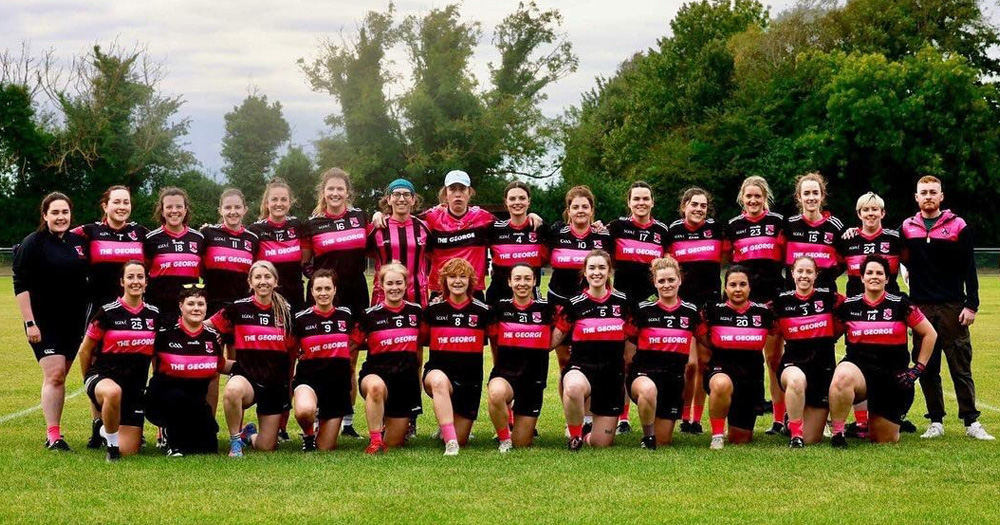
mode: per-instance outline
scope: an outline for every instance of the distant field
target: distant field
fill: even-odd
[[[946,438],[929,443],[907,434],[899,445],[877,446],[856,442],[846,451],[832,450],[827,443],[799,451],[788,451],[785,439],[763,435],[768,418],[760,418],[754,444],[709,452],[707,436],[679,435],[674,446],[653,452],[638,449],[638,434],[623,435],[613,449],[572,454],[565,450],[562,414],[555,387],[548,388],[540,424],[541,437],[536,447],[502,456],[496,452],[484,402],[475,430],[476,440],[456,458],[441,457],[442,447],[428,437],[435,427],[429,398],[419,422],[420,435],[408,448],[375,458],[362,454],[367,440],[343,440],[340,451],[303,455],[298,437],[273,454],[251,453],[240,461],[223,456],[167,459],[149,445],[140,456],[109,466],[101,454],[83,448],[89,431],[89,413],[78,366],[71,369],[63,430],[75,452],[60,455],[43,450],[44,428],[39,410],[16,415],[37,405],[41,373],[23,336],[9,278],[0,278],[0,348],[5,349],[0,371],[0,523],[206,523],[303,523],[316,521],[351,523],[622,523],[699,522],[840,523],[997,522],[1000,444],[968,441],[958,420],[949,378],[944,374],[949,413]],[[982,277],[983,308],[972,330],[976,352],[974,366],[983,424],[1000,435],[1000,284],[995,274]],[[918,391],[911,417],[922,428],[923,400]],[[358,431],[365,433],[363,405],[356,406]],[[554,365],[550,385],[556,384]]]

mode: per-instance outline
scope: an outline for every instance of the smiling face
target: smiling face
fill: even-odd
[[[456,299],[464,299],[468,293],[470,280],[468,276],[460,275],[448,275],[446,278],[446,286],[451,298]]]
[[[222,199],[221,204],[218,211],[223,220],[226,227],[233,230],[239,229],[247,210],[242,198],[236,195],[229,195]]]
[[[751,217],[755,217],[760,215],[764,212],[766,203],[766,197],[761,187],[751,184],[746,187],[742,195],[744,212]]]
[[[674,268],[664,268],[656,271],[654,278],[654,285],[658,293],[659,298],[666,302],[671,302],[676,299],[681,280],[680,276]]]
[[[522,301],[526,301],[532,297],[535,284],[535,276],[534,272],[531,268],[524,266],[517,266],[511,270],[510,276],[508,282],[513,292],[514,297]]]
[[[141,299],[146,289],[147,280],[144,267],[138,264],[128,264],[123,269],[123,275],[120,282],[126,296],[135,299]]]
[[[569,211],[569,217],[573,225],[580,230],[590,227],[593,216],[593,208],[588,198],[582,196],[573,198],[570,204]]]
[[[887,278],[884,267],[880,264],[875,262],[869,262],[864,268],[862,276],[862,280],[865,286],[866,292],[876,293],[880,293],[884,291]]]
[[[598,255],[592,255],[585,260],[584,271],[585,278],[592,289],[601,289],[605,287],[611,270],[609,261],[605,257]]]
[[[744,304],[748,301],[750,290],[749,280],[747,274],[740,272],[732,272],[726,279],[725,290],[727,298],[734,306],[740,306]]]
[[[269,269],[263,266],[256,266],[251,272],[248,279],[250,286],[258,298],[269,298],[277,284],[276,276],[270,272]]]
[[[932,216],[938,212],[943,201],[944,195],[940,183],[934,182],[918,183],[915,198],[922,213]]]
[[[119,226],[128,221],[132,210],[132,206],[130,198],[130,193],[124,189],[116,189],[111,191],[108,197],[108,201],[102,205],[102,209],[109,223],[113,225]]]
[[[383,275],[382,284],[386,302],[391,305],[397,305],[401,303],[405,295],[406,287],[406,280],[403,274],[399,272],[389,270]]]
[[[505,200],[506,207],[512,218],[521,218],[527,215],[530,204],[530,199],[527,192],[521,188],[512,188],[507,193]]]
[[[815,262],[808,259],[800,258],[793,264],[792,276],[796,289],[800,294],[804,295],[810,292],[813,288],[817,274],[817,270]]]
[[[685,221],[689,224],[696,226],[701,224],[706,220],[708,213],[708,199],[706,195],[702,194],[694,194],[684,206],[683,212]]]
[[[71,222],[71,210],[69,202],[60,199],[54,200],[49,204],[47,211],[43,214],[43,218],[50,232],[61,235],[69,229]]]
[[[176,229],[183,227],[187,212],[184,196],[178,195],[168,195],[163,198],[162,212],[165,223],[169,228]]]
[[[801,205],[803,212],[809,214],[822,212],[822,202],[823,198],[822,189],[819,183],[813,180],[806,180],[801,183],[800,191],[797,197]]]
[[[637,187],[630,190],[628,206],[633,216],[641,222],[645,222],[650,215],[653,208],[654,203],[651,190],[648,188]]]
[[[453,183],[446,188],[446,201],[451,212],[456,215],[463,215],[467,210],[471,197],[471,189],[460,183]]]
[[[416,199],[413,193],[407,189],[403,188],[395,188],[389,195],[388,201],[391,207],[393,214],[397,216],[402,217],[410,215]]]
[[[207,307],[207,302],[204,296],[197,295],[184,298],[180,305],[181,314],[184,320],[190,325],[197,326],[201,324],[205,318]]]
[[[343,213],[346,209],[349,192],[347,184],[343,178],[339,177],[331,177],[325,184],[323,190],[325,204],[327,212],[336,215]]]
[[[882,228],[882,221],[885,216],[885,209],[873,202],[868,204],[863,205],[858,212],[858,217],[861,219],[863,227],[866,231],[874,232]]]
[[[322,309],[329,309],[332,305],[333,299],[336,293],[336,289],[331,278],[327,277],[319,277],[314,279],[310,291],[315,304]]]
[[[282,222],[288,213],[291,205],[291,197],[288,189],[281,186],[274,186],[268,192],[266,203],[269,217],[273,222]]]

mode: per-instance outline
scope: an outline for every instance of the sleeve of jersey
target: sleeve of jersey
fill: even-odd
[[[626,339],[634,344],[637,340],[638,336],[638,329],[634,317],[629,317],[624,326],[624,331]]]
[[[960,233],[959,238],[966,253],[965,255],[968,262],[966,270],[965,287],[966,300],[963,306],[977,312],[980,303],[978,277],[974,254],[974,246],[970,227],[966,226]]]
[[[359,346],[364,344],[367,338],[366,334],[363,330],[359,323],[354,326],[350,333],[350,340],[355,344]]]
[[[912,304],[907,304],[906,307],[907,308],[906,323],[908,327],[913,328],[920,323],[925,320],[925,317],[921,310],[916,306]]]
[[[69,232],[80,236],[89,241],[89,235],[88,237],[84,224],[72,229]]]
[[[228,316],[229,307],[227,306],[214,314],[209,320],[218,332],[227,334],[232,333],[233,327]]]
[[[34,264],[37,235],[29,235],[14,251],[14,255],[12,263],[13,285],[15,296],[34,287]]]
[[[568,310],[564,308],[562,308],[555,314],[554,325],[556,329],[565,334],[567,334],[573,329],[573,321],[570,317]]]
[[[299,229],[300,246],[300,250],[312,250],[313,247],[312,242],[312,234],[309,220],[301,221],[301,225]]]
[[[95,318],[88,326],[86,332],[86,336],[92,340],[99,341],[103,339],[105,331],[103,327],[103,314],[98,314]]]

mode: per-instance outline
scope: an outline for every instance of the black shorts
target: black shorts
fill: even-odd
[[[596,416],[609,416],[618,417],[623,409],[625,393],[625,380],[623,366],[598,365],[575,363],[571,361],[562,372],[563,377],[567,373],[574,370],[580,371],[587,379],[591,386],[590,407],[592,414]]]
[[[649,367],[644,366],[640,363],[633,363],[626,380],[627,388],[631,399],[637,403],[637,398],[632,395],[632,386],[635,380],[640,377],[646,377],[652,380],[657,390],[657,400],[655,417],[659,419],[676,420],[680,418],[683,404],[683,395],[685,383],[685,370],[687,362],[687,356],[680,355],[684,360],[667,366]]]
[[[513,405],[512,409],[515,415],[539,418],[543,402],[543,396],[546,385],[546,379],[520,374],[514,374],[494,368],[491,372],[489,379],[502,378],[509,383],[513,391]]]
[[[856,365],[862,372],[866,386],[866,395],[869,413],[882,417],[897,425],[901,424],[912,404],[914,399],[914,388],[901,385],[896,377],[906,369],[893,369],[876,366],[869,362],[845,357],[841,362],[850,362]]]
[[[713,356],[704,375],[704,390],[710,394],[710,381],[715,374],[726,374],[733,383],[733,391],[728,416],[729,426],[752,431],[758,414],[762,411],[762,403],[764,392],[764,366],[762,354],[758,352],[738,351],[753,355],[733,359]]]
[[[424,380],[428,373],[434,370],[440,370],[448,377],[452,388],[451,400],[454,413],[466,419],[477,420],[482,393],[482,362],[480,361],[478,368],[469,365],[467,361],[457,361],[444,356],[439,356],[432,352],[430,357],[424,368]]]
[[[122,390],[120,413],[120,424],[130,426],[142,428],[144,423],[145,403],[145,377],[129,378],[118,378],[98,373],[88,374],[85,380],[86,392],[94,407],[99,411],[103,408],[96,398],[96,388],[102,380],[109,379],[115,382]]]
[[[386,395],[384,407],[384,415],[388,418],[408,418],[415,417],[422,413],[422,405],[419,373],[415,355],[408,355],[401,352],[390,352],[368,357],[361,366],[358,382],[360,386],[366,376],[371,375],[379,377],[386,386]]]
[[[349,359],[323,359],[329,361],[321,364],[304,361],[299,362],[292,385],[293,390],[302,385],[309,387],[314,391],[317,398],[318,419],[323,420],[340,418],[353,413],[353,406],[351,402],[352,372]]]
[[[253,381],[248,377],[241,374],[238,370],[234,370],[231,377],[243,377],[251,386],[253,390],[253,398],[249,406],[256,405],[256,410],[258,417],[263,416],[281,414],[291,409],[291,399],[288,383],[283,383],[270,385],[266,385]]]
[[[29,343],[32,348],[36,361],[40,361],[42,358],[57,355],[64,356],[68,364],[74,362],[83,338],[75,339],[71,337],[49,336],[43,329],[42,334],[42,340],[37,343]]]
[[[785,353],[782,357],[781,364],[778,371],[779,384],[784,392],[784,386],[780,384],[780,378],[785,369],[791,367],[799,368],[804,374],[806,378],[805,404],[810,407],[825,409],[829,409],[829,390],[836,364],[834,353],[830,352],[810,352],[808,356],[804,356]]]
[[[784,289],[784,280],[780,273],[776,275],[764,274],[752,275],[750,279],[750,300],[756,302],[769,304],[773,303]]]

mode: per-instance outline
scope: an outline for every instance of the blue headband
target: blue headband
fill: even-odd
[[[386,192],[389,193],[398,188],[403,188],[408,190],[412,193],[416,193],[415,188],[412,183],[407,180],[400,178],[389,183],[386,188]]]

